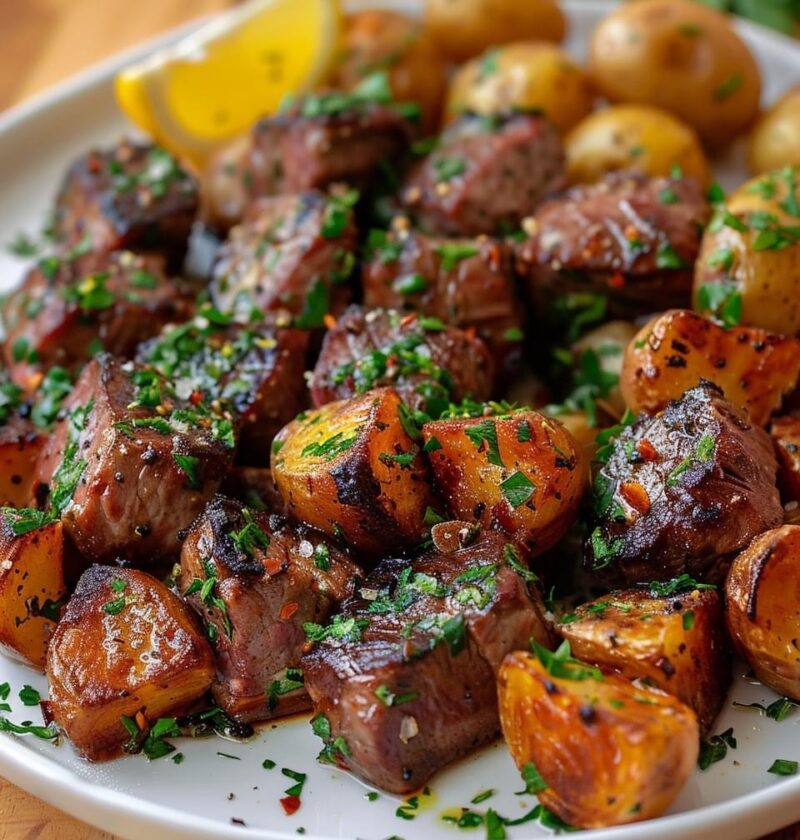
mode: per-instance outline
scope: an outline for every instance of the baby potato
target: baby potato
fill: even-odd
[[[559,422],[532,411],[521,411],[511,415],[479,418],[453,418],[426,423],[423,428],[424,448],[433,470],[435,481],[451,514],[458,519],[477,523],[486,527],[498,525],[534,555],[541,554],[561,539],[574,521],[586,482],[586,469],[576,441]]]
[[[566,30],[566,21],[556,0],[528,0],[524,3],[517,0],[425,0],[424,26],[445,55],[454,61],[461,62],[471,58],[492,46],[522,39],[559,42],[563,40]]]
[[[288,513],[295,518],[368,553],[379,554],[419,541],[424,531],[424,516],[431,499],[427,468],[419,447],[408,433],[417,431],[407,409],[393,387],[370,391],[357,398],[329,403],[314,411],[305,413],[285,427],[276,438],[272,448],[272,473]]]
[[[772,438],[778,462],[778,483],[784,501],[793,501],[800,502],[800,417],[788,415],[773,419],[770,429],[770,434]]]
[[[662,314],[646,325],[628,345],[621,370],[621,389],[624,400],[633,411],[654,414],[704,379],[719,386],[731,402],[748,410],[752,423],[763,426],[780,406],[785,396],[795,389],[800,371],[800,340],[754,328],[740,327],[726,329],[710,320],[687,310],[673,310]]]
[[[0,506],[24,507],[32,503],[34,474],[37,459],[47,438],[29,422],[15,415],[4,425],[0,427]]]
[[[599,24],[592,37],[589,54],[589,71],[595,83],[612,102],[649,104],[668,111],[696,130],[705,144],[713,148],[722,147],[749,126],[758,113],[761,87],[759,70],[753,55],[723,14],[704,5],[686,0],[651,0],[644,2],[622,4]]]
[[[721,315],[725,320],[792,336],[800,334],[800,255],[800,168],[788,167],[752,179],[730,196],[726,204],[718,207],[705,233],[695,269],[694,290],[694,307],[700,311]]]
[[[800,651],[797,646],[800,617],[800,525],[785,525],[760,535],[732,561],[726,582],[726,612],[727,626],[735,647],[753,670],[757,679],[780,694],[800,702]]]
[[[214,656],[189,607],[155,578],[133,569],[92,566],[82,575],[49,644],[46,664],[54,720],[81,753],[94,761],[114,757],[131,736],[121,718],[143,716],[150,724],[160,717],[185,713],[210,688],[214,674]]]
[[[683,587],[678,579],[665,584],[654,584],[653,589],[637,588],[616,592],[578,607],[574,613],[563,617],[556,627],[557,632],[570,643],[573,654],[579,659],[631,679],[645,679],[649,684],[675,696],[695,711],[702,731],[708,732],[722,707],[730,682],[729,646],[724,632],[722,604],[718,592],[712,588],[693,588],[693,580]]]
[[[61,602],[66,594],[63,569],[63,535],[61,522],[45,522],[42,512],[29,509],[14,511],[5,509],[0,517],[0,647],[6,654],[22,660],[39,668],[44,669],[48,642],[59,618]]]
[[[800,167],[800,84],[790,89],[760,117],[750,134],[748,156],[749,166],[753,174],[763,173],[789,166]]]
[[[711,170],[700,142],[694,130],[665,111],[645,105],[617,105],[599,111],[588,116],[573,129],[566,138],[567,174],[570,183],[593,183],[602,179],[607,173],[620,170],[633,169],[652,176],[669,176],[677,166],[685,176],[694,177],[703,187],[711,181]]]
[[[386,69],[393,98],[399,102],[417,102],[421,107],[424,127],[431,132],[437,130],[446,85],[445,62],[433,38],[433,31],[407,15],[387,10],[369,10],[347,15],[344,22],[341,51],[328,80],[328,86],[350,91],[369,74]]]
[[[518,110],[539,110],[562,132],[568,131],[590,113],[593,107],[594,91],[584,71],[562,50],[552,44],[533,42],[520,42],[501,47],[493,48],[459,68],[452,78],[447,101],[447,115],[451,118],[466,110],[485,115]]]
[[[617,320],[607,322],[592,330],[572,345],[573,356],[578,363],[586,352],[595,353],[601,372],[619,377],[622,367],[625,350],[637,332],[636,326],[628,321]],[[602,399],[602,403],[608,408],[611,415],[621,417],[626,407],[618,383]]]
[[[498,676],[500,721],[510,752],[520,770],[531,764],[547,786],[537,794],[542,803],[570,825],[585,828],[598,828],[650,819],[663,813],[675,799],[694,768],[699,751],[698,724],[694,712],[682,702],[657,690],[638,688],[622,677],[602,675],[599,671],[569,658],[569,644],[565,642],[554,654],[537,647],[539,657],[519,650],[506,656]]]

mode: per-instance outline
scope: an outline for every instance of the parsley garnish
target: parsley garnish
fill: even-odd
[[[441,258],[442,269],[445,271],[451,271],[457,266],[460,261],[476,256],[480,252],[478,247],[470,244],[450,243],[446,243],[436,247],[434,250]]]
[[[557,678],[579,681],[590,679],[597,681],[603,681],[602,672],[597,668],[584,663],[571,657],[571,647],[568,641],[564,640],[554,652],[548,650],[531,638],[531,649],[549,674]]]
[[[521,471],[516,471],[501,483],[500,487],[504,497],[511,507],[515,509],[527,502],[533,495],[536,489],[536,485],[531,481]]]
[[[189,455],[173,452],[172,455],[174,461],[179,468],[187,477],[187,484],[190,489],[197,490],[201,488],[202,484],[198,475],[198,469],[200,462],[199,458]]]
[[[498,442],[496,425],[494,421],[490,419],[486,419],[476,424],[464,427],[464,431],[466,435],[476,448],[480,451],[486,447],[487,459],[491,464],[502,467],[505,467],[500,454]]]
[[[733,733],[733,728],[730,728],[720,734],[701,739],[700,750],[698,760],[698,765],[701,770],[705,770],[713,764],[724,759],[727,754],[728,748],[735,749],[738,745]]]

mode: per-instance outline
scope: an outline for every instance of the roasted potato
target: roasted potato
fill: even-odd
[[[571,435],[559,422],[532,411],[521,411],[513,414],[495,417],[446,419],[425,424],[423,428],[424,448],[432,467],[436,483],[451,514],[458,519],[479,523],[484,526],[498,525],[534,555],[541,554],[561,539],[574,521],[586,482],[586,469],[577,444]]]
[[[761,85],[758,67],[750,50],[734,30],[726,16],[706,6],[687,0],[651,0],[644,2],[622,4],[603,20],[595,30],[590,44],[589,69],[594,82],[612,102],[649,104],[670,112],[695,129],[706,144],[712,147],[722,147],[749,126],[758,113]]]
[[[63,570],[63,535],[61,522],[52,522],[43,512],[31,509],[12,510],[4,509],[0,514],[0,648],[7,654],[44,669],[48,641],[59,618],[62,600],[66,594]]]
[[[373,390],[355,399],[334,402],[302,415],[279,432],[272,447],[272,470],[274,479],[290,515],[363,551],[378,554],[418,541],[424,532],[424,515],[431,501],[431,492],[427,482],[427,469],[419,447],[408,433],[418,433],[407,409],[393,388]]]
[[[572,651],[577,658],[597,666],[606,672],[615,672],[629,679],[640,679],[678,698],[695,711],[702,731],[706,732],[710,729],[724,702],[730,681],[729,645],[723,628],[724,620],[721,601],[717,590],[705,586],[699,589],[690,579],[685,583],[679,578],[670,582],[617,592],[580,606],[572,613],[563,617],[556,627],[557,632],[570,643]]]
[[[800,502],[800,417],[789,415],[774,418],[771,424],[770,433],[774,444],[778,462],[778,482],[784,501],[793,501]]]
[[[466,110],[485,115],[505,112],[516,109],[540,111],[563,132],[568,131],[591,112],[594,98],[594,91],[585,73],[568,54],[552,44],[533,42],[521,42],[489,50],[484,55],[465,64],[457,70],[451,81],[447,103],[447,115],[452,118]]]
[[[517,0],[426,0],[424,18],[425,29],[448,58],[460,62],[473,57],[492,46],[522,39],[560,42],[564,37],[566,30],[566,21],[556,0],[534,0],[522,3]]]
[[[400,102],[415,102],[421,107],[423,128],[433,133],[438,127],[446,84],[446,66],[430,27],[422,27],[419,22],[404,14],[387,10],[367,10],[346,16],[340,52],[326,86],[347,90],[354,88],[368,75],[385,69],[394,100]]]
[[[241,220],[250,198],[246,184],[247,162],[251,146],[251,138],[249,133],[232,141],[224,146],[210,158],[204,170],[201,182],[201,213],[204,220],[211,228],[220,232],[224,232]]]
[[[593,183],[602,179],[605,174],[614,171],[632,169],[654,176],[668,176],[678,167],[685,176],[695,177],[703,186],[711,181],[711,170],[700,142],[694,130],[663,110],[643,105],[618,105],[590,114],[572,130],[566,138],[567,176],[571,183]]]
[[[764,426],[788,393],[794,390],[800,373],[800,341],[759,329],[740,327],[726,330],[712,321],[685,310],[672,310],[659,316],[644,327],[627,346],[621,372],[621,391],[626,404],[635,412],[655,413],[704,379],[719,386],[731,402],[747,410],[753,423]]]
[[[89,759],[100,760],[114,757],[131,735],[123,723],[122,716],[153,722],[161,716],[173,716],[187,711],[210,688],[215,671],[212,650],[197,625],[190,608],[155,578],[134,569],[93,566],[83,573],[50,642],[46,661],[53,717],[79,751]]]
[[[31,423],[16,416],[4,425],[0,426],[0,506],[24,507],[32,503],[33,477],[37,459],[46,439]]]
[[[660,691],[637,687],[624,678],[602,674],[569,657],[569,646],[567,642],[553,654],[537,647],[541,657],[520,651],[507,655],[499,674],[499,702],[501,725],[512,756],[520,770],[531,764],[547,787],[537,793],[541,802],[568,824],[585,828],[595,828],[650,819],[663,813],[679,793],[695,765],[699,750],[699,727],[694,712],[682,702]]]
[[[796,85],[789,90],[760,117],[750,134],[748,156],[749,167],[754,175],[780,169],[786,166],[800,167],[800,85]]]
[[[606,323],[592,330],[572,345],[572,354],[579,368],[583,354],[589,352],[595,354],[600,370],[604,373],[619,377],[621,371],[626,348],[637,332],[635,325],[629,321],[615,320]],[[616,383],[602,399],[603,406],[612,416],[621,417],[625,410],[625,402],[622,397],[620,386]]]
[[[694,292],[694,308],[721,316],[724,320],[788,335],[800,334],[800,274],[796,268],[800,263],[800,168],[794,167],[772,172],[751,180],[731,195],[726,204],[718,207],[705,233],[695,269]]]
[[[798,623],[800,612],[800,525],[784,525],[759,536],[733,560],[726,582],[726,612],[727,626],[735,647],[753,670],[757,679],[780,694],[800,702],[800,651],[798,647]]]

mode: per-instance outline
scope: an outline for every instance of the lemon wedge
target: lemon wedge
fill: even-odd
[[[254,0],[215,19],[178,42],[121,71],[115,79],[115,92],[120,106],[129,119],[167,149],[201,166],[208,156],[228,140],[246,131],[260,117],[276,111],[285,95],[310,89],[325,77],[338,48],[341,25],[341,15],[338,0]]]

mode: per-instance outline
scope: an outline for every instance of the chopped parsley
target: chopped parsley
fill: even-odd
[[[735,749],[737,746],[737,742],[734,736],[733,728],[729,728],[722,733],[701,739],[698,761],[698,765],[701,770],[706,770],[713,764],[722,760],[727,756],[728,748]]]
[[[177,466],[187,476],[187,485],[190,489],[197,490],[201,488],[202,484],[198,474],[198,470],[200,463],[200,459],[195,456],[173,452],[172,457]]]
[[[19,698],[23,705],[28,706],[36,706],[40,703],[41,699],[39,692],[31,686],[27,684],[25,684],[18,694]]]
[[[568,641],[564,640],[554,652],[548,650],[531,638],[531,649],[549,674],[554,677],[568,680],[581,681],[588,679],[599,681],[603,680],[602,672],[597,668],[589,665],[571,657],[571,647]]]
[[[520,471],[516,471],[499,484],[504,497],[510,506],[515,509],[526,503],[533,495],[537,486]]]
[[[387,707],[397,706],[412,702],[419,698],[419,694],[415,691],[411,691],[400,693],[396,693],[387,684],[382,684],[374,691],[375,695],[382,704]]]
[[[320,642],[331,639],[340,641],[355,642],[360,641],[363,630],[369,625],[368,619],[357,619],[353,617],[347,617],[340,615],[335,615],[329,625],[322,625],[310,622],[305,622],[302,627],[309,641],[314,642]]]
[[[462,260],[471,258],[479,254],[480,250],[476,245],[456,243],[446,243],[436,247],[434,250],[441,258],[442,269],[445,271],[452,271]]]
[[[270,711],[274,710],[278,703],[278,698],[284,695],[302,689],[304,685],[303,674],[302,669],[291,668],[286,669],[284,677],[272,681],[267,689],[268,707]]]
[[[333,460],[341,454],[349,450],[357,442],[358,438],[357,434],[347,438],[343,432],[337,432],[335,435],[323,441],[316,441],[308,444],[301,450],[301,457],[311,456],[321,458],[329,462]]]
[[[446,182],[463,174],[466,170],[466,163],[464,159],[460,157],[442,157],[433,158],[432,164],[437,182]]]
[[[517,795],[535,795],[550,787],[544,780],[533,762],[528,762],[523,767],[521,771],[522,780],[525,786],[524,790],[517,792]]]
[[[716,589],[716,585],[699,582],[686,573],[684,573],[679,576],[665,582],[654,581],[646,585],[651,597],[668,598],[680,594],[691,592],[695,590]]]
[[[775,775],[784,776],[793,776],[797,774],[798,770],[798,762],[794,760],[776,759],[768,769],[767,772]]]
[[[486,419],[476,424],[464,427],[465,434],[476,448],[480,451],[485,451],[489,462],[496,466],[505,467],[501,457],[499,449],[496,424],[492,419]]]

